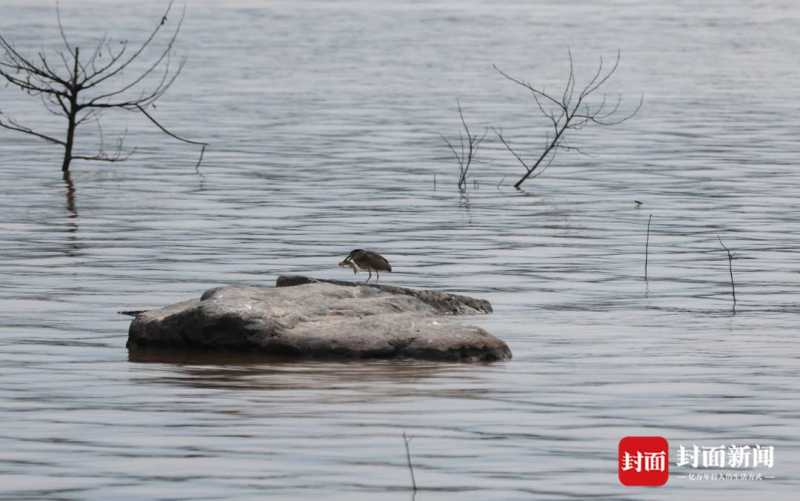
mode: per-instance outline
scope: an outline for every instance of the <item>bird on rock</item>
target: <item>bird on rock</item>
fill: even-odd
[[[382,271],[392,272],[391,266],[387,259],[375,252],[361,249],[355,249],[342,261],[338,265],[341,267],[350,267],[356,275],[358,271],[368,271],[369,275],[366,281],[367,283],[371,279],[373,270],[377,276],[376,281],[379,281],[379,272]]]

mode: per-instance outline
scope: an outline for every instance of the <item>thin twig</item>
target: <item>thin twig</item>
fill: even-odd
[[[726,246],[718,235],[718,239],[721,245],[726,252],[728,257],[729,266],[729,270],[731,285],[733,304],[732,309],[734,315],[736,312],[736,301],[735,284],[732,267],[733,256],[729,248]]]
[[[646,239],[645,258],[644,277],[645,281],[648,281],[648,266],[649,246],[650,226],[652,218],[652,214],[650,214],[648,221]]]
[[[56,8],[57,22],[61,38],[66,48],[67,52],[72,53],[73,49],[66,36],[62,22],[60,8],[60,2],[56,1]]]
[[[196,171],[199,173],[199,167],[203,159],[204,153],[208,144],[208,143],[186,139],[182,137],[178,136],[167,129],[162,125],[140,105],[136,103],[136,107],[155,125],[164,133],[180,141],[190,144],[202,146],[199,158],[195,166]]]
[[[488,133],[488,129],[485,130],[482,136],[474,135],[470,129],[464,117],[462,108],[458,99],[457,102],[457,108],[463,132],[459,132],[459,139],[458,148],[443,135],[440,136],[451,151],[458,165],[458,187],[461,192],[465,191],[467,186],[467,179],[470,167],[481,144],[485,139]]]
[[[19,124],[6,116],[7,123],[0,119],[0,127],[10,130],[34,136],[44,140],[48,142],[60,145],[65,147],[65,142],[56,138],[34,131],[29,128]],[[2,115],[1,111],[0,115]]]
[[[415,479],[414,469],[413,467],[409,445],[410,440],[404,431],[402,435],[404,440],[407,461],[407,465],[410,472],[411,479],[412,485],[412,489],[415,493],[417,491],[417,487]]]

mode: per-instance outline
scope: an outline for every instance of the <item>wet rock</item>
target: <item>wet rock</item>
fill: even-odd
[[[444,314],[465,315],[485,313],[491,313],[493,310],[489,301],[472,297],[423,289],[413,289],[373,283],[369,284],[337,280],[317,279],[296,275],[294,276],[279,276],[276,282],[276,287],[283,287],[315,283],[328,283],[342,286],[357,287],[370,287],[374,289],[397,295],[406,295],[414,297],[434,308],[439,313]]]
[[[493,361],[511,358],[511,352],[504,342],[478,327],[461,325],[450,319],[455,315],[489,313],[492,308],[487,301],[454,294],[384,285],[322,280],[296,276],[280,276],[276,288],[230,286],[207,290],[201,297],[157,309],[138,313],[130,325],[127,347],[132,351],[168,349],[247,352],[282,357],[359,359],[366,358],[405,358],[464,361]]]

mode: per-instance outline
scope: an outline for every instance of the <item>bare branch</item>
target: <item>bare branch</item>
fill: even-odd
[[[88,76],[86,80],[90,80],[95,77],[104,73],[110,69],[119,62],[126,53],[128,46],[128,40],[124,40],[120,42],[120,48],[115,54],[113,51],[109,43],[105,41],[105,48],[109,61],[104,65],[98,68],[93,68],[93,73]]]
[[[629,113],[617,119],[608,120],[607,118],[616,113],[619,109],[619,105],[615,105],[615,107],[612,111],[599,116],[596,114],[576,114],[575,118],[582,118],[595,124],[603,126],[611,126],[620,124],[634,117],[639,112],[643,105],[644,101],[644,95],[642,94],[636,107]]]
[[[185,143],[202,146],[198,161],[195,166],[196,170],[199,167],[204,157],[204,153],[208,145],[208,143],[190,140],[176,135],[167,129],[162,125],[141,106],[137,105],[135,106],[155,125],[164,133],[176,139]]]
[[[495,131],[500,140],[506,148],[527,171],[514,186],[518,189],[524,181],[531,177],[537,177],[551,164],[559,150],[582,153],[579,148],[561,143],[565,134],[571,130],[578,130],[589,124],[605,126],[617,125],[635,116],[643,104],[643,96],[634,110],[627,114],[619,115],[623,97],[618,96],[617,102],[611,109],[607,109],[607,98],[605,93],[598,105],[592,106],[588,101],[594,93],[606,84],[615,73],[618,68],[622,52],[618,51],[613,65],[605,70],[602,56],[597,68],[590,80],[576,93],[576,81],[573,54],[568,49],[569,71],[566,82],[558,95],[548,93],[523,80],[511,76],[494,66],[503,77],[528,90],[532,95],[541,115],[549,121],[552,127],[553,135],[548,137],[543,150],[534,163],[530,164],[524,161],[521,155],[513,149],[500,132]]]
[[[464,117],[462,108],[459,100],[457,100],[457,107],[460,120],[463,130],[459,135],[459,142],[460,148],[458,151],[455,147],[445,136],[440,135],[453,154],[459,166],[458,186],[461,191],[465,191],[466,189],[468,172],[481,143],[484,141],[488,133],[488,129],[485,130],[482,136],[473,135]]]
[[[102,110],[91,109],[80,118],[75,121],[77,127],[93,119],[97,119],[102,112]]]
[[[72,158],[74,160],[97,161],[102,162],[107,162],[111,163],[127,161],[135,152],[137,148],[133,148],[132,150],[123,154],[121,152],[111,155],[104,153],[100,153],[96,155],[91,156],[77,155],[73,155]]]
[[[0,70],[0,76],[16,87],[24,91],[34,95],[41,94],[50,94],[63,96],[67,96],[66,92],[58,90],[52,87],[33,82],[29,75],[23,79],[12,75],[3,70]]]
[[[726,252],[728,258],[729,270],[731,286],[732,298],[733,302],[732,309],[734,316],[736,312],[736,299],[735,284],[732,265],[732,261],[734,260],[734,257],[730,250],[724,243],[718,235],[718,239],[721,245]]]
[[[66,116],[61,108],[57,107],[59,106],[58,100],[57,102],[53,96],[43,94],[39,94],[40,100],[44,108],[51,114],[57,116]]]
[[[167,72],[159,84],[153,90],[138,97],[116,102],[101,102],[101,100],[119,95],[129,90],[135,85],[139,83],[141,79],[125,87],[124,89],[116,90],[94,98],[87,102],[78,103],[78,109],[89,108],[123,108],[131,110],[139,106],[147,107],[154,103],[163,96],[175,81],[180,74],[185,64],[185,58],[180,64],[179,68],[166,80]]]
[[[86,65],[92,68],[93,73],[97,71],[96,60],[102,55],[102,51],[107,45],[108,34],[104,32],[103,36],[97,44],[94,51],[88,61]]]
[[[412,486],[412,491],[416,494],[417,489],[414,472],[409,445],[410,439],[404,431],[402,435],[404,441],[406,453],[407,465],[408,469],[409,469]]]
[[[460,171],[463,170],[463,155],[459,153],[451,143],[444,135],[440,134],[440,136],[449,148],[453,154],[453,155],[460,167]]]
[[[622,51],[618,50],[613,66],[608,70],[604,76],[602,76],[592,84],[586,86],[584,92],[582,92],[582,96],[587,96],[593,93],[609,80],[615,73],[618,67],[621,57],[621,52]]]
[[[546,164],[533,173],[529,178],[534,179],[538,177],[544,173],[552,164],[555,160],[557,156],[558,150],[557,148],[550,150],[552,151]]]
[[[59,83],[62,83],[61,79],[53,78],[57,75],[49,75],[35,65],[16,50],[14,46],[1,35],[0,36],[0,45],[9,61],[21,71],[25,72],[33,76],[36,76],[45,79],[53,80]]]
[[[34,131],[28,127],[23,126],[6,116],[6,121],[0,119],[0,127],[14,131],[37,137],[46,141],[63,146],[66,146],[65,142],[47,135]]]
[[[561,103],[563,104],[565,108],[568,108],[571,101],[573,97],[574,88],[575,84],[574,65],[573,57],[571,50],[568,49],[569,69],[568,79],[563,91]]]
[[[58,0],[56,3],[56,8],[57,22],[60,35],[63,42],[65,46],[67,53],[72,54],[74,53],[74,49],[69,42],[66,36],[62,22],[60,7],[60,3]]]
[[[505,78],[513,82],[526,88],[535,95],[543,97],[551,101],[557,106],[561,108],[565,108],[562,102],[546,93],[534,87],[529,83],[515,78],[509,75],[503,71],[499,69],[500,68],[493,64],[493,68]]]
[[[586,90],[590,88],[595,84],[602,73],[604,62],[602,54],[599,59],[599,63],[597,69],[592,78],[584,87],[584,88],[581,92],[581,96],[587,95]]]
[[[652,214],[650,214],[648,220],[646,238],[645,255],[644,276],[644,280],[648,282],[648,270],[649,250],[650,228],[652,218]]]
[[[39,51],[38,56],[46,73],[47,73],[53,77],[58,77],[57,73],[50,67],[44,54]],[[55,81],[57,81],[63,85],[67,82],[62,79],[60,79]]]
[[[65,116],[69,116],[69,111],[64,101],[64,96],[56,95],[56,99],[60,108],[61,108]]]
[[[137,148],[134,148],[129,151],[124,151],[124,143],[127,136],[127,130],[117,139],[114,151],[110,153],[105,150],[104,134],[100,121],[95,116],[98,130],[100,144],[99,145],[97,154],[93,155],[76,155],[72,157],[74,159],[105,162],[121,162],[126,160],[132,156],[135,152]]]
[[[101,74],[95,73],[88,75],[82,83],[83,89],[90,89],[115,76],[125,69],[137,59],[154,40],[164,24],[163,20],[167,18],[175,0],[170,0],[164,13],[162,18],[162,22],[158,23],[155,28],[148,37],[137,50],[115,68],[105,74]],[[184,12],[164,52],[171,50],[180,30],[185,14],[185,7]],[[163,55],[158,59],[163,59]]]

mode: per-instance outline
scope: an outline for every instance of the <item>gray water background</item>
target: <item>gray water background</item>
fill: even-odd
[[[128,128],[127,143],[139,149],[126,164],[74,163],[72,195],[59,174],[58,148],[0,129],[0,497],[7,499],[411,499],[401,432],[410,434],[420,501],[439,499],[795,499],[800,461],[797,328],[800,278],[798,201],[800,8],[794,1],[568,2],[302,2],[190,1],[178,49],[190,58],[182,75],[155,112],[178,135],[211,142],[199,175],[194,171],[197,149],[166,137],[134,114],[107,115],[106,137]],[[491,299],[495,314],[473,320],[509,342],[515,359],[487,366],[412,362],[258,364],[235,360],[134,362],[125,350],[128,321],[117,310],[157,306],[199,295],[205,288],[230,283],[270,285],[281,272],[349,279],[335,264],[353,247],[375,248],[389,257],[395,270],[386,283],[461,292]],[[621,48],[623,61],[608,90],[622,93],[630,107],[644,94],[645,104],[636,119],[611,129],[584,129],[573,138],[589,155],[563,154],[546,173],[517,191],[510,186],[522,170],[491,135],[477,161],[467,197],[455,189],[455,166],[438,134],[457,135],[456,97],[473,127],[496,126],[532,156],[544,141],[542,123],[526,93],[494,72],[492,64],[554,91],[566,78],[568,48],[572,48],[579,83]],[[626,488],[616,480],[616,446],[621,436],[665,435],[672,445],[750,443],[775,446],[774,479],[757,482],[690,481],[679,468],[664,489]],[[65,28],[82,44],[105,31],[138,41],[162,12],[162,2],[62,1]],[[0,3],[0,30],[28,53],[58,44],[53,2],[11,0]],[[34,99],[0,88],[0,110],[55,133],[61,130]],[[728,264],[717,235],[734,251],[738,306],[732,316]],[[643,280],[645,230],[652,213],[648,283]],[[87,152],[95,137],[90,126],[79,139]]]

